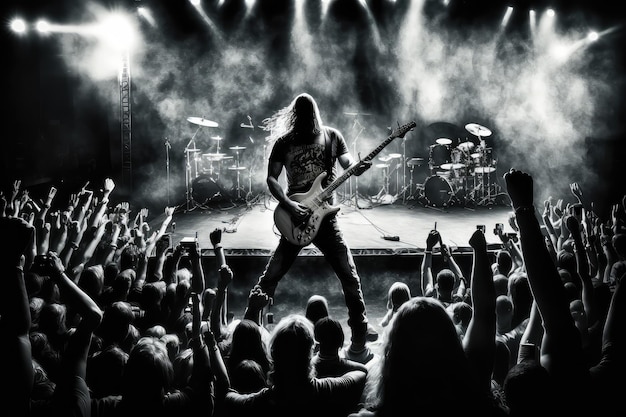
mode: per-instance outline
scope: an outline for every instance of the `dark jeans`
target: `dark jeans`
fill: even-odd
[[[318,233],[312,242],[322,253],[333,269],[341,283],[349,316],[348,321],[352,333],[351,338],[353,344],[357,345],[364,344],[366,335],[368,321],[360,281],[352,255],[339,228],[336,216],[330,216],[321,223]],[[273,298],[278,283],[292,266],[302,248],[289,242],[282,237],[279,243],[266,266],[265,270],[259,279],[258,284],[269,296]]]

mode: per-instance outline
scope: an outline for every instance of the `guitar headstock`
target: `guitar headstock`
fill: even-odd
[[[392,131],[390,137],[395,138],[403,138],[406,134],[408,132],[417,126],[415,121],[411,121],[411,122],[405,124]]]

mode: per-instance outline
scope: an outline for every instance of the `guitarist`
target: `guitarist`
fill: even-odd
[[[291,199],[289,195],[308,191],[315,179],[324,172],[328,174],[321,186],[326,187],[337,175],[336,162],[344,169],[359,163],[354,175],[360,175],[371,167],[371,161],[356,161],[350,154],[343,135],[337,129],[323,125],[317,103],[311,95],[304,93],[295,97],[290,104],[264,121],[264,127],[271,132],[270,140],[274,140],[269,158],[267,181],[270,192],[289,213],[296,224],[305,221],[312,212],[308,207]],[[366,340],[376,340],[377,335],[368,322],[360,281],[351,252],[342,235],[335,212],[323,219],[312,242],[323,254],[335,272],[341,283],[348,311],[348,323],[351,329],[351,344],[345,353],[348,358],[364,363],[370,360],[373,356],[366,344]],[[302,248],[282,237],[256,285],[272,299],[278,283],[293,264]],[[279,182],[279,177],[284,169],[286,173],[287,189],[283,189]],[[334,205],[334,194],[329,202]]]

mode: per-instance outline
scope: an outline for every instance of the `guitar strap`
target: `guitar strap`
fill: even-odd
[[[324,129],[325,151],[325,157],[326,161],[325,161],[327,173],[326,181],[325,182],[327,186],[331,177],[332,179],[332,140],[329,136],[327,129]]]

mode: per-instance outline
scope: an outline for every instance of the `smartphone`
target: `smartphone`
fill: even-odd
[[[504,230],[504,224],[502,223],[496,223],[493,231],[494,235],[500,235],[498,234]]]
[[[476,228],[477,230],[481,230],[484,233],[486,229],[485,225],[477,225]]]
[[[573,204],[573,209],[572,211],[573,215],[579,219],[582,218],[582,208],[583,210],[582,204],[575,204],[574,206]]]

